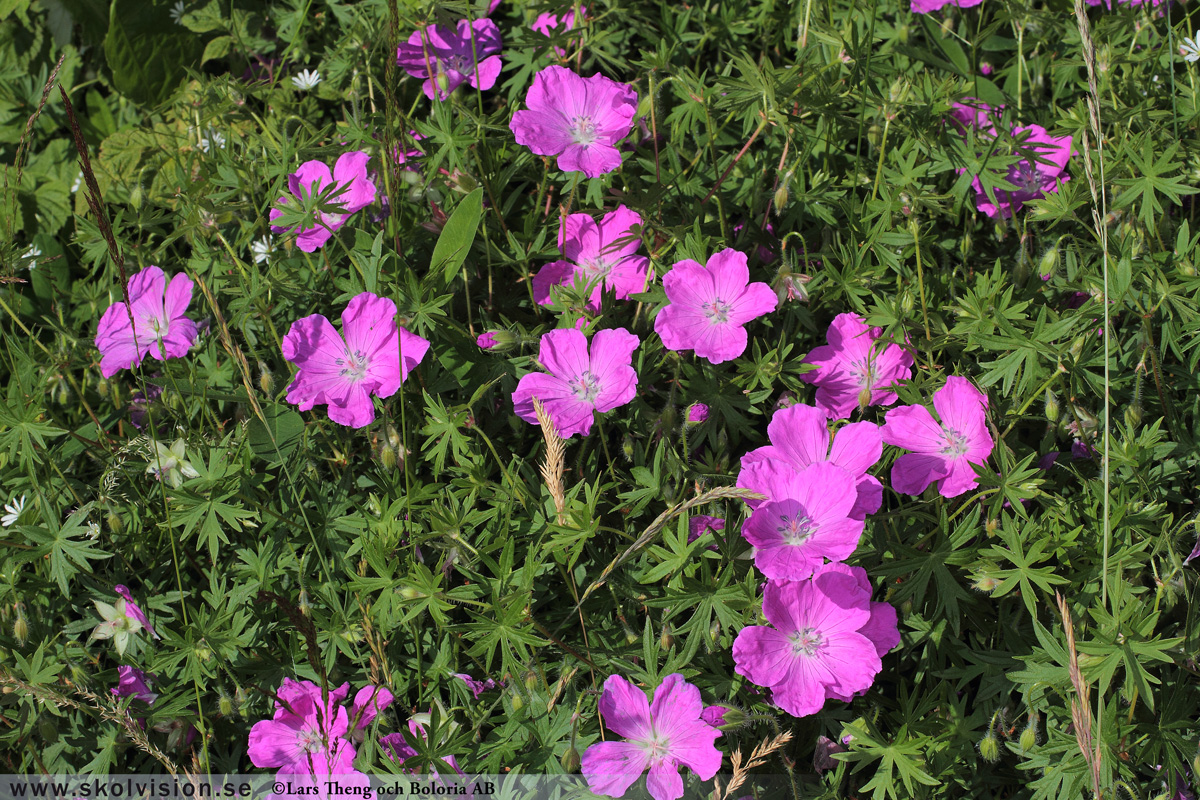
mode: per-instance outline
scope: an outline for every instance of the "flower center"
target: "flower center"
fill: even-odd
[[[473,73],[474,69],[473,63],[469,56],[456,54],[448,56],[444,60],[444,67],[447,72],[452,71],[464,74],[469,74]]]
[[[600,391],[600,381],[591,371],[585,371],[580,375],[572,378],[567,381],[568,388],[577,399],[590,404],[594,403]]]
[[[584,279],[588,283],[593,283],[599,278],[606,278],[611,271],[612,265],[600,258],[584,259],[577,263]]]
[[[1025,162],[1023,162],[1017,166],[1015,175],[1010,177],[1010,182],[1026,191],[1033,192],[1040,192],[1042,188],[1041,176],[1035,165]]]
[[[668,737],[656,733],[652,738],[644,742],[645,752],[652,764],[662,760],[668,756],[670,752],[670,743]]]
[[[798,513],[795,517],[785,514],[779,517],[780,523],[777,527],[777,531],[782,535],[785,544],[791,546],[798,546],[803,544],[814,534],[815,526],[807,516]]]
[[[732,304],[724,301],[719,298],[715,299],[702,305],[701,310],[708,319],[711,324],[718,324],[727,323]]]
[[[298,743],[302,751],[309,753],[319,753],[323,748],[324,744],[322,735],[320,730],[314,729],[303,729],[299,734],[298,739]]]
[[[340,375],[355,383],[362,381],[366,376],[369,365],[367,357],[359,350],[352,353],[347,350],[344,358],[336,359],[335,364],[341,367]]]
[[[822,638],[819,632],[812,628],[805,628],[795,632],[789,637],[792,643],[792,648],[794,656],[811,656],[815,654],[822,644]]]
[[[850,366],[850,372],[862,388],[870,388],[874,386],[877,380],[877,369],[873,359],[869,357],[858,361],[852,362]]]
[[[944,455],[955,457],[960,457],[966,454],[970,448],[966,437],[953,428],[943,427],[945,443],[939,452]]]
[[[569,128],[569,132],[573,140],[577,144],[586,146],[592,144],[598,139],[599,135],[595,123],[591,118],[580,116],[571,121]]]

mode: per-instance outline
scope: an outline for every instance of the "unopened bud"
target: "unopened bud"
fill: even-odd
[[[134,186],[129,197],[129,202],[132,208],[136,211],[140,211],[144,196],[144,191],[139,180]]]
[[[96,389],[99,396],[103,398],[108,396],[110,388],[110,382],[106,379],[101,379],[98,383]]]
[[[910,290],[905,289],[900,296],[900,311],[906,316],[912,313],[915,305],[915,302],[913,294]]]
[[[572,774],[578,771],[581,766],[581,758],[577,749],[573,746],[570,746],[560,759],[560,763],[567,774]]]
[[[1143,409],[1140,403],[1134,403],[1127,407],[1124,413],[1125,422],[1128,427],[1133,428],[1139,427],[1143,419]]]
[[[870,387],[864,387],[859,391],[857,400],[859,409],[864,410],[870,406],[872,393]]]
[[[1042,255],[1038,269],[1039,275],[1043,281],[1047,281],[1055,274],[1059,261],[1059,247],[1057,242]]]
[[[12,628],[13,636],[22,647],[27,643],[29,634],[29,625],[23,609],[23,604],[18,603],[15,610],[16,612]]]
[[[311,617],[311,607],[307,590],[302,588],[300,591],[297,606],[298,609],[303,616]]]
[[[267,364],[261,360],[257,363],[260,371],[259,380],[259,386],[261,390],[265,395],[270,396],[273,394],[274,384],[274,377]]]
[[[235,690],[233,698],[235,706],[240,716],[244,719],[249,719],[249,710],[247,702],[247,697],[246,691],[243,687],[239,687]]]
[[[524,679],[524,683],[526,690],[532,693],[537,688],[538,682],[538,674],[531,670],[526,673]]]
[[[686,408],[685,419],[685,426],[690,426],[699,424],[707,421],[709,414],[709,407],[703,403],[693,403]]]
[[[123,527],[123,521],[119,514],[114,511],[109,511],[105,517],[107,528],[113,533],[120,533]]]
[[[1038,737],[1037,726],[1038,718],[1034,715],[1030,715],[1028,722],[1019,735],[1018,744],[1023,752],[1030,752],[1037,744]]]
[[[635,644],[639,641],[639,636],[627,623],[624,619],[621,619],[621,623],[623,628],[626,642],[629,646]],[[1200,520],[1200,516],[1196,519]]]
[[[714,645],[718,643],[720,639],[722,629],[719,620],[714,619],[710,626],[709,634],[710,640]]]
[[[380,447],[378,459],[381,467],[388,471],[394,470],[396,468],[398,461],[396,450],[385,444]]]
[[[218,700],[218,712],[221,716],[226,717],[233,716],[236,712],[236,707],[233,698],[225,691],[221,690]]]
[[[982,573],[976,576],[971,588],[989,595],[1001,583],[998,579],[985,573]]]
[[[514,711],[518,711],[524,707],[525,703],[519,692],[513,692],[511,699],[511,704]]]
[[[969,256],[972,251],[973,239],[968,232],[961,237],[959,247],[961,255],[965,258]]]
[[[987,762],[994,763],[999,760],[1000,750],[1000,742],[993,729],[989,727],[986,733],[979,743],[979,753]]]
[[[789,199],[789,185],[792,172],[788,172],[781,180],[778,187],[775,192],[773,200],[773,204],[776,214],[781,213],[788,203]]]
[[[669,623],[664,623],[660,639],[660,647],[664,652],[668,651],[673,647],[675,639],[671,631],[671,627]]]
[[[482,349],[494,352],[503,352],[511,349],[520,342],[520,337],[513,332],[501,329],[491,329],[478,336],[476,340],[477,345]]]
[[[395,591],[405,600],[415,600],[425,595],[415,588],[407,585],[402,585]]]
[[[1044,408],[1046,418],[1051,422],[1055,422],[1059,419],[1060,413],[1060,406],[1057,398],[1052,391],[1047,389]]]
[[[673,405],[667,405],[660,416],[661,431],[669,431],[673,430],[676,422],[676,412]]]
[[[991,518],[986,521],[985,526],[985,532],[988,537],[994,537],[999,524],[999,519]]]
[[[635,452],[634,445],[634,441],[631,435],[627,434],[622,439],[621,447],[623,456],[628,460],[632,460]]]

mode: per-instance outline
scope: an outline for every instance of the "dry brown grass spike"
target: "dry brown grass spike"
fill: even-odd
[[[546,411],[540,399],[534,397],[533,402],[535,410],[547,447],[545,460],[540,467],[540,473],[555,505],[557,521],[559,525],[564,525],[565,495],[563,483],[565,440],[560,437],[551,418]]]

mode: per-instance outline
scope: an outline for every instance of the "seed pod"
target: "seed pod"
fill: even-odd
[[[581,766],[581,758],[577,749],[571,745],[561,758],[560,762],[564,770],[568,774],[572,774],[578,771]]]
[[[531,670],[526,673],[524,680],[525,689],[531,693],[537,688],[538,682],[538,677],[537,673]]]
[[[1038,738],[1037,725],[1038,719],[1036,715],[1030,715],[1027,724],[1019,735],[1018,744],[1023,752],[1029,752],[1036,746]]]
[[[396,468],[398,461],[395,449],[385,444],[380,447],[378,460],[381,466],[386,470],[390,471]]]
[[[230,717],[234,715],[236,709],[233,698],[226,692],[222,689],[219,694],[218,703],[218,713],[224,717]]]
[[[27,619],[25,615],[22,603],[16,603],[15,616],[12,627],[13,635],[20,645],[23,646],[27,643],[29,634],[29,627]]]
[[[1127,407],[1124,413],[1124,417],[1126,425],[1131,428],[1135,428],[1139,427],[1143,419],[1143,409],[1140,403],[1134,403]]]
[[[1043,281],[1049,280],[1055,273],[1060,260],[1058,242],[1057,242],[1042,255],[1038,269],[1039,275]]]
[[[514,711],[518,711],[524,707],[525,702],[519,693],[514,692],[511,697],[511,704]]]
[[[311,617],[311,607],[307,590],[302,588],[299,594],[297,606],[300,613],[307,617]]]
[[[1060,406],[1057,398],[1052,391],[1047,390],[1045,401],[1045,416],[1050,422],[1054,422],[1058,421],[1060,414]]]
[[[789,186],[792,175],[792,171],[788,171],[781,179],[774,195],[773,204],[776,214],[781,213],[788,203],[789,199]]]

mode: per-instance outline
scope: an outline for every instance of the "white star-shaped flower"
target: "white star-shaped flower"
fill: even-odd
[[[181,0],[177,0],[177,1],[169,12],[172,19],[176,24],[182,24],[182,18],[186,12],[185,3]]]
[[[26,496],[22,494],[19,498],[15,498],[3,507],[6,513],[0,517],[0,525],[7,528],[11,526],[17,522],[20,515],[23,511],[26,501]]]
[[[261,264],[268,260],[272,247],[272,236],[266,235],[253,242],[250,248],[255,262]]]
[[[1194,63],[1200,60],[1200,31],[1198,31],[1194,38],[1184,37],[1179,48],[1186,61],[1190,63]]]
[[[200,147],[204,153],[208,153],[211,148],[215,147],[223,149],[226,143],[225,137],[221,134],[210,128],[207,132],[207,136],[201,138],[200,143]]]
[[[305,69],[291,79],[292,84],[299,90],[304,91],[310,90],[316,87],[322,80],[319,71]]]
[[[146,474],[155,475],[160,480],[167,479],[176,490],[182,485],[184,478],[194,478],[199,477],[199,473],[194,469],[186,457],[186,445],[183,439],[177,439],[169,448],[157,440],[153,442],[156,453],[146,470]]]

